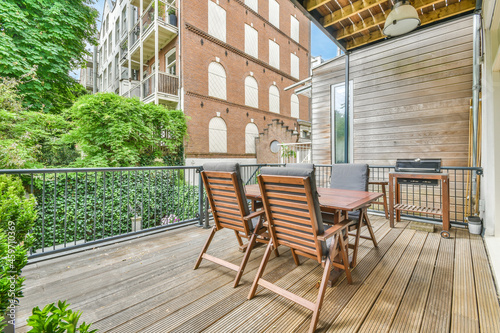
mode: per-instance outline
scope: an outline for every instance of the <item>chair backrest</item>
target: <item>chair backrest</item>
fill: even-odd
[[[295,250],[297,254],[322,261],[322,257],[328,252],[325,242],[319,241],[316,236],[323,234],[325,229],[323,224],[314,175],[313,171],[302,168],[277,168],[267,167],[262,169],[258,180],[271,236],[275,245],[285,245]]]
[[[368,191],[369,173],[369,168],[368,164],[333,164],[332,167],[331,182],[330,187],[337,189],[353,190],[364,191]]]
[[[217,229],[226,228],[239,231],[249,235],[253,229],[252,222],[246,223],[242,218],[250,213],[240,174],[239,163],[223,162],[212,162],[203,165],[202,177],[210,204]]]
[[[314,164],[310,163],[287,163],[286,162],[285,167],[290,168],[295,168],[304,169],[315,170],[315,168]]]

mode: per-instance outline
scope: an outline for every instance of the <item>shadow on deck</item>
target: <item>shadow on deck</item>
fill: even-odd
[[[192,268],[209,231],[195,227],[187,227],[33,264],[26,267],[25,297],[21,299],[21,307],[17,314],[18,332],[28,331],[24,325],[32,307],[67,299],[73,309],[83,311],[82,320],[95,323],[91,326],[105,332],[306,332],[311,318],[310,311],[259,287],[257,297],[247,301],[247,294],[265,249],[262,245],[253,251],[239,287],[231,288],[235,272],[205,260],[196,272]],[[500,332],[500,307],[482,238],[460,229],[452,229],[452,239],[442,239],[438,233],[428,233],[409,229],[406,222],[401,222],[392,230],[384,217],[371,216],[379,246],[376,250],[370,241],[362,241],[359,250],[357,267],[352,271],[354,283],[348,286],[343,274],[335,286],[327,290],[317,331],[380,332],[384,331],[405,332],[429,331]],[[316,283],[321,277],[322,270],[316,262],[302,258],[300,267],[295,266],[289,250],[280,247],[281,256],[277,259],[273,255],[265,271],[265,278],[314,302],[317,293]],[[242,258],[233,231],[217,233],[209,251],[238,265]]]

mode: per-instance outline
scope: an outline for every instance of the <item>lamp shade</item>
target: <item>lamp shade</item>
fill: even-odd
[[[395,4],[392,10],[387,17],[384,27],[383,32],[386,36],[398,36],[409,32],[417,28],[420,23],[417,11],[414,7],[410,5],[408,1],[400,1]]]

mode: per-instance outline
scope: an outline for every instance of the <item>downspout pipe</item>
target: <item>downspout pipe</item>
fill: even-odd
[[[344,140],[345,158],[344,162],[349,164],[349,139],[350,135],[349,130],[349,113],[350,107],[349,103],[350,99],[349,78],[349,54],[347,51],[345,54],[345,111],[345,116],[344,114],[345,119]]]
[[[479,12],[473,15],[473,67],[472,108],[473,135],[472,150],[472,167],[477,167],[478,161],[477,162],[478,140],[478,124],[479,120],[478,116],[479,112],[479,96],[481,89],[480,75],[481,65],[481,16]],[[472,190],[471,203],[476,194],[476,172],[473,173],[472,180]],[[473,204],[470,204],[471,210],[470,214],[473,215]]]
[[[97,72],[98,68],[97,55],[97,46],[94,46],[93,51],[93,66],[92,70],[93,86],[93,94],[96,94],[97,92]]]

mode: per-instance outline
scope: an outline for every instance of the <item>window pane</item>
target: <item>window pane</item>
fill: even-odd
[[[274,67],[278,69],[280,68],[280,48],[279,44],[278,44],[272,40],[269,40],[269,64]]]
[[[293,16],[291,16],[291,26],[290,37],[297,42],[299,42],[299,23],[298,19]]]
[[[245,153],[250,154],[255,154],[256,151],[255,146],[255,138],[259,136],[259,134],[258,129],[256,125],[252,123],[248,123],[246,127],[245,132]]]
[[[212,62],[209,66],[209,80],[208,85],[209,91],[209,95],[217,98],[226,99],[226,74],[223,66],[216,62]]]
[[[334,118],[335,126],[334,130],[335,150],[335,163],[347,163],[345,147],[346,140],[345,133],[346,120],[345,113],[345,86],[338,86],[334,88]]]
[[[209,152],[213,152],[226,153],[227,151],[227,130],[225,122],[222,118],[216,117],[212,118],[209,124]]]
[[[278,88],[275,86],[271,86],[269,90],[269,111],[272,112],[276,113],[280,113],[280,97]]]
[[[258,0],[245,0],[245,4],[249,7],[256,12],[258,12]]]
[[[258,58],[258,34],[257,30],[253,28],[249,25],[245,24],[245,52],[250,55],[256,58]]]
[[[213,36],[225,42],[226,40],[226,11],[221,7],[215,3],[213,1],[209,0],[208,9],[208,33]]]
[[[290,72],[291,76],[292,76],[298,79],[299,77],[299,58],[295,54],[291,53],[291,62],[290,60],[291,67]]]
[[[258,108],[258,86],[257,82],[254,77],[248,76],[245,80],[245,105],[250,106],[256,108]]]
[[[277,28],[279,28],[279,18],[280,14],[279,11],[280,7],[279,3],[275,0],[270,0],[269,3],[269,22]]]

